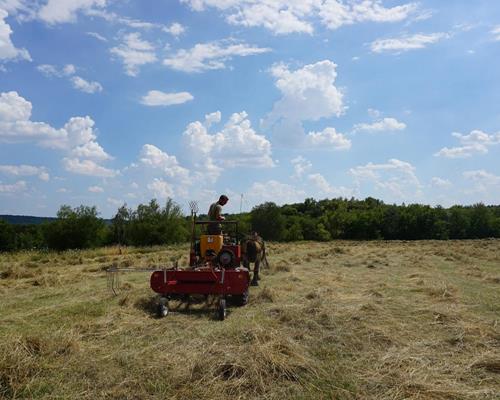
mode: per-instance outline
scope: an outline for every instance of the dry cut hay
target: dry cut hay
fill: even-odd
[[[270,387],[281,385],[285,388],[289,385],[295,383],[304,383],[308,380],[320,375],[321,371],[314,359],[307,351],[305,347],[300,345],[291,338],[283,336],[278,330],[256,327],[250,331],[241,334],[241,343],[237,346],[213,346],[206,349],[189,362],[191,366],[189,381],[207,388],[209,392],[215,393],[222,391],[229,395],[234,395],[238,397],[244,394],[245,399],[263,394]]]

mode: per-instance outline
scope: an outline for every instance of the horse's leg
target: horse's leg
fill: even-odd
[[[254,264],[254,268],[253,277],[251,284],[253,286],[258,286],[259,274],[260,260],[261,259],[257,258]]]

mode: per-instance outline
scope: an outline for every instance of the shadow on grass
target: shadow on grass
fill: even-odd
[[[177,298],[168,301],[169,313],[167,317],[170,317],[170,313],[180,314],[192,316],[199,318],[207,318],[215,320],[217,319],[217,312],[218,298],[205,298],[205,296],[180,296]],[[134,304],[134,307],[146,313],[152,318],[161,319],[158,314],[158,310],[159,300],[157,296],[140,297]],[[231,312],[230,307],[227,310],[227,315],[229,316]],[[231,306],[231,301],[227,303]]]

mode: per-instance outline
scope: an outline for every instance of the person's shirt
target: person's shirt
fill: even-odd
[[[222,210],[222,206],[217,202],[215,203],[214,203],[210,206],[208,216],[210,221],[219,221],[221,216]]]

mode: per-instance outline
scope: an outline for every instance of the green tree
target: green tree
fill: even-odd
[[[62,205],[57,215],[58,219],[53,222],[46,223],[43,228],[43,234],[46,242],[49,248],[57,250],[76,249],[95,247],[102,245],[105,233],[105,225],[103,220],[98,217],[98,213],[96,207],[91,207],[82,205],[73,209],[70,206]]]
[[[15,247],[15,233],[12,225],[5,221],[0,218],[0,251],[12,251]]]
[[[252,230],[257,232],[266,240],[280,241],[284,238],[285,230],[285,218],[281,213],[280,209],[274,202],[267,202],[263,204],[255,207],[251,210],[251,220]]]

